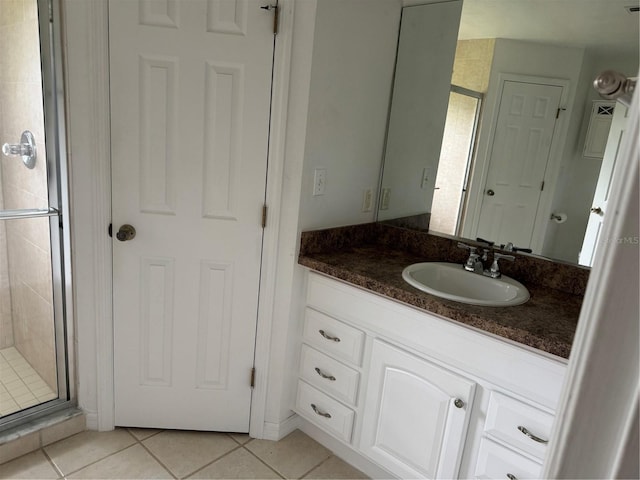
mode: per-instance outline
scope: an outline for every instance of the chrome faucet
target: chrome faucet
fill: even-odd
[[[486,261],[491,250],[487,248],[482,248],[482,256],[477,251],[478,247],[472,246],[459,242],[457,247],[469,250],[469,256],[463,266],[463,268],[467,271],[493,278],[500,278],[502,274],[499,269],[498,260],[503,259],[514,262],[515,258],[513,255],[506,255],[495,252],[493,252],[493,260],[490,268],[485,270],[483,261]]]
[[[494,251],[493,262],[489,270],[484,272],[485,275],[494,278],[500,278],[502,275],[499,269],[498,260],[503,259],[514,262],[515,258],[513,255],[506,255],[495,252]]]
[[[472,246],[459,242],[458,245],[459,248],[463,248],[469,250],[469,257],[463,265],[464,269],[470,272],[478,273],[482,274],[484,270],[484,265],[482,260],[477,252],[477,247]]]

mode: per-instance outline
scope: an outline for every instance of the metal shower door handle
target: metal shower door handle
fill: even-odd
[[[2,151],[5,156],[21,156],[24,164],[27,168],[32,169],[35,167],[37,156],[37,149],[34,135],[30,131],[26,130],[22,133],[19,145],[6,143],[2,145]]]

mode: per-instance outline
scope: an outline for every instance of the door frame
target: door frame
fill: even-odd
[[[545,187],[541,195],[534,224],[531,247],[535,251],[541,251],[548,226],[559,172],[572,108],[568,105],[571,81],[564,79],[505,73],[499,73],[493,87],[488,90],[487,98],[494,97],[485,103],[491,107],[483,113],[481,123],[476,156],[474,163],[463,230],[462,237],[475,238],[479,223],[479,214],[481,207],[490,164],[490,159],[493,148],[501,100],[505,82],[509,81],[523,83],[529,83],[562,87],[560,106],[563,110],[556,123],[551,144],[549,158],[544,178]]]
[[[72,234],[74,273],[77,280],[74,290],[77,332],[79,405],[85,412],[89,429],[104,431],[115,428],[114,412],[112,246],[107,230],[111,220],[111,185],[109,83],[108,1],[87,1],[61,0],[64,19],[65,72],[68,80],[67,102],[68,112],[73,229]],[[264,234],[254,364],[261,366],[256,371],[252,400],[250,423],[250,435],[261,439],[265,434],[265,420],[272,331],[276,301],[276,278],[278,262],[281,215],[280,209],[283,193],[287,118],[293,30],[294,0],[278,0],[280,10],[278,39],[275,43],[266,192],[266,204],[270,207]],[[73,42],[74,38],[87,39],[82,42]],[[272,437],[279,432],[266,432]]]

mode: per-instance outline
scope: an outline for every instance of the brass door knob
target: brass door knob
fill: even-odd
[[[136,235],[136,231],[134,227],[128,224],[126,224],[121,226],[116,235],[116,238],[120,241],[124,242],[125,241],[132,240]]]

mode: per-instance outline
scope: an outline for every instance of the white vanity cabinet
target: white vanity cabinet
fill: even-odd
[[[301,416],[339,441],[332,444],[332,449],[346,458],[355,454],[399,478],[482,478],[519,479],[539,477],[566,368],[565,361],[405,305],[314,272],[308,272],[306,305],[295,410]]]
[[[476,383],[425,360],[379,340],[374,340],[369,369],[368,393],[362,420],[362,433],[359,446],[363,453],[387,469],[403,478],[453,478],[457,474]]]

